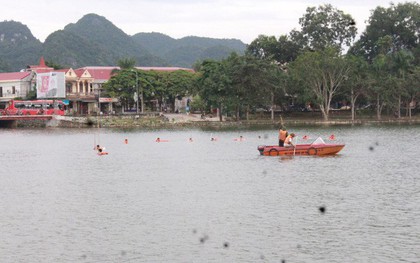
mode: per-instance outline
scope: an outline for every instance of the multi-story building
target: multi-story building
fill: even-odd
[[[38,65],[30,65],[22,72],[0,73],[0,101],[7,101],[14,98],[25,98],[31,90],[35,90],[36,84],[37,74],[55,72],[63,72],[65,76],[65,98],[61,98],[68,103],[68,109],[69,113],[78,115],[93,114],[97,113],[101,111],[113,112],[113,104],[119,101],[115,98],[106,98],[100,95],[103,88],[103,84],[107,82],[111,77],[114,70],[120,68],[113,66],[89,66],[76,69],[69,68],[56,70],[46,65],[42,56]],[[135,69],[149,71],[151,70],[169,72],[179,70],[193,71],[192,69],[175,67],[137,67]]]

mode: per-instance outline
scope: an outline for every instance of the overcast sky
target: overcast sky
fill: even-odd
[[[326,1],[304,0],[168,0],[76,0],[67,1],[61,0],[0,0],[1,20],[11,20],[20,22],[28,26],[34,36],[43,42],[47,36],[55,31],[63,29],[68,23],[75,23],[86,14],[93,13],[103,16],[127,34],[132,35],[141,32],[159,32],[177,39],[187,36],[195,36],[217,38],[234,38],[239,39],[248,44],[261,34],[278,36],[287,34],[294,29],[300,29],[298,21],[305,13],[307,7],[317,6],[327,3],[331,4],[336,8],[352,16],[356,21],[359,35],[366,27],[365,21],[369,18],[371,11],[378,6],[389,7],[391,1],[379,0],[332,0]],[[397,0],[393,3],[401,3],[406,1]]]

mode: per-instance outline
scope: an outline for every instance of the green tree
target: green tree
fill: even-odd
[[[228,73],[232,82],[232,91],[230,100],[235,107],[236,115],[236,119],[240,120],[240,111],[245,110],[247,119],[249,119],[249,115],[250,109],[255,107],[256,105],[263,104],[268,100],[265,98],[267,93],[264,88],[267,84],[270,61],[256,58],[256,57],[248,55],[243,56],[239,56],[235,53],[234,53],[226,59],[227,67],[229,69]]]
[[[407,76],[406,81],[406,90],[408,98],[406,106],[408,110],[407,114],[410,119],[412,116],[412,105],[410,104],[414,104],[413,107],[415,107],[416,100],[420,97],[420,66],[417,66],[411,70]]]
[[[118,98],[121,103],[125,109],[129,109],[134,103],[133,95],[137,91],[136,86],[136,79],[135,72],[131,70],[125,69],[120,71],[116,74],[111,77],[109,81],[104,84],[104,88],[107,96],[108,95],[111,97]]]
[[[401,110],[402,96],[409,100],[406,104],[408,104],[411,102],[411,98],[408,94],[407,89],[408,89],[407,85],[406,76],[412,66],[412,62],[415,60],[411,52],[404,50],[400,50],[396,52],[389,55],[390,59],[390,66],[392,72],[398,80],[398,86],[397,84],[398,91],[398,95],[397,110],[398,118],[401,118]]]
[[[340,56],[335,48],[330,48],[322,51],[307,52],[299,56],[295,61],[291,63],[290,70],[295,79],[299,80],[308,95],[313,97],[314,101],[319,107],[325,120],[329,120],[329,112],[332,100],[341,87],[343,83],[348,76],[350,68],[346,60]]]
[[[135,67],[136,61],[134,58],[124,58],[119,60],[118,60],[117,64],[122,70],[127,69],[131,69]]]
[[[196,74],[188,71],[182,70],[177,70],[166,74],[166,81],[165,94],[169,101],[174,104],[176,99],[180,99],[184,97],[192,95],[195,90],[196,80]]]
[[[369,90],[371,95],[375,101],[376,107],[377,119],[381,120],[382,116],[382,112],[385,106],[390,106],[395,103],[395,99],[398,95],[395,88],[396,84],[396,78],[391,74],[389,65],[390,61],[390,57],[384,54],[380,54],[374,58],[373,62],[371,66],[370,74],[372,82],[372,86],[369,86]]]
[[[368,25],[358,41],[355,44],[348,52],[358,55],[364,56],[368,61],[372,62],[374,58],[380,54],[383,54],[383,50],[380,50],[385,46],[379,42],[385,37],[389,37],[389,41],[388,52],[394,52],[405,49],[406,50],[418,50],[419,45],[420,11],[420,4],[413,2],[408,2],[395,5],[391,3],[390,8],[377,7],[372,13],[368,21]]]
[[[246,54],[254,56],[261,59],[269,60],[273,60],[282,65],[292,61],[296,58],[300,50],[300,48],[298,44],[290,39],[287,35],[280,36],[278,40],[273,36],[260,35],[258,38],[251,42],[251,44],[247,46]]]
[[[304,16],[299,19],[299,23],[301,26],[301,31],[292,31],[291,34],[292,38],[295,42],[300,44],[303,48],[313,50],[322,50],[329,47],[333,47],[340,51],[345,46],[350,46],[355,38],[357,31],[353,18],[349,15],[335,8],[329,4],[325,4],[318,7],[308,7]]]
[[[220,121],[222,121],[223,107],[228,101],[229,97],[229,93],[231,89],[231,81],[227,73],[227,69],[225,64],[219,61],[209,60],[205,60],[201,65],[199,75],[197,82],[200,88],[199,91],[199,95],[212,107],[214,106],[218,108]]]
[[[356,110],[356,101],[361,95],[366,94],[367,87],[370,85],[369,78],[369,64],[365,61],[363,57],[350,55],[346,57],[349,64],[349,70],[348,75],[345,79],[344,86],[344,93],[350,98],[351,108],[351,117],[353,122],[355,120]]]

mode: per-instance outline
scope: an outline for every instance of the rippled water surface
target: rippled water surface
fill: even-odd
[[[284,158],[259,156],[257,145],[277,143],[276,130],[204,131],[199,130],[153,131],[102,129],[99,133],[93,129],[0,130],[0,262],[420,262],[420,126],[365,126],[361,127],[300,127],[289,130],[298,134],[301,143],[303,134],[314,139],[321,135],[326,142],[332,133],[338,141],[347,145],[336,157],[297,156]],[[108,156],[97,156],[92,148],[98,141],[107,148]],[[154,141],[157,137],[170,141],[159,143]],[[242,142],[234,141],[241,135],[246,139]],[[219,138],[214,142],[210,141],[211,136]]]

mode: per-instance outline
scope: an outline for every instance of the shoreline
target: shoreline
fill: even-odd
[[[237,121],[229,119],[221,122],[215,117],[202,119],[201,115],[195,114],[168,114],[162,115],[154,114],[134,115],[112,116],[85,116],[81,117],[65,116],[54,116],[52,120],[44,121],[33,120],[27,121],[17,121],[16,125],[10,127],[15,128],[108,128],[151,129],[167,129],[190,128],[211,128],[215,129],[230,128],[269,127],[277,127],[282,124],[288,127],[299,126],[349,126],[372,125],[416,125],[420,124],[420,117],[416,116],[411,118],[406,117],[396,118],[388,116],[384,116],[382,120],[377,120],[371,117],[363,117],[353,121],[345,116],[335,116],[327,121],[317,116],[295,116],[291,115],[277,116],[274,121],[266,118],[255,118],[251,120],[243,120]]]
[[[385,118],[381,120],[369,119],[357,119],[354,121],[343,118],[336,118],[326,121],[314,118],[292,117],[279,118],[274,120],[268,119],[240,120],[241,121],[225,120],[221,122],[216,118],[211,118],[203,120],[199,118],[193,117],[188,118],[186,114],[177,114],[176,119],[172,116],[156,117],[145,116],[141,117],[133,116],[109,116],[97,118],[97,117],[61,117],[55,127],[71,127],[114,128],[221,128],[265,127],[279,126],[281,122],[287,126],[303,126],[307,125],[324,126],[332,126],[377,125],[382,125],[386,124],[395,125],[413,125],[420,124],[420,118]]]

